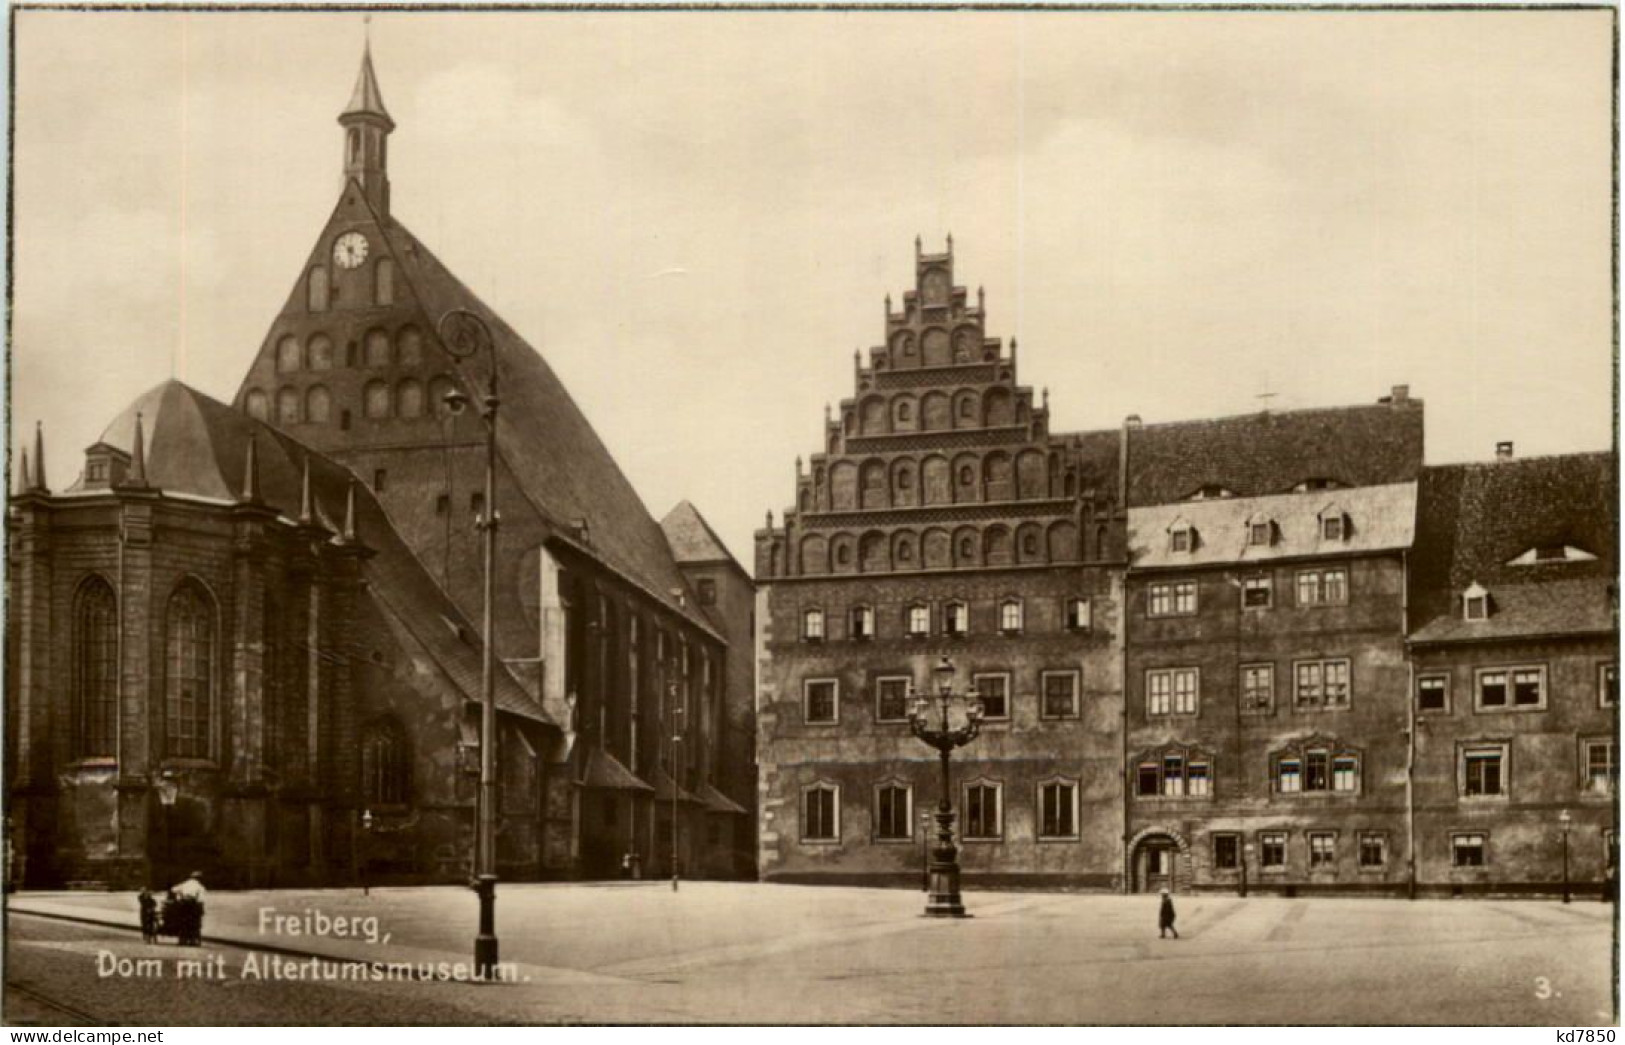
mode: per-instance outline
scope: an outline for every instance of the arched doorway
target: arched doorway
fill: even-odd
[[[1184,839],[1175,832],[1162,829],[1149,829],[1138,834],[1131,844],[1130,855],[1133,890],[1142,893],[1153,893],[1165,889],[1176,891],[1190,880],[1189,848]]]

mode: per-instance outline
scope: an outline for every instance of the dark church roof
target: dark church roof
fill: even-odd
[[[280,432],[177,381],[168,380],[140,396],[107,426],[99,441],[126,451],[133,446],[137,414],[141,415],[147,441],[146,482],[164,494],[229,504],[241,502],[248,448],[252,438],[258,465],[260,500],[289,521],[300,518],[306,462],[309,466],[314,521],[338,534],[343,526],[347,495],[354,488],[356,533],[361,544],[376,553],[363,564],[367,592],[382,612],[399,623],[471,702],[479,700],[481,671],[478,634],[411,553],[369,491],[347,469]],[[502,710],[539,721],[549,721],[542,709],[505,671],[497,674],[497,701]]]
[[[1412,553],[1413,641],[1478,641],[1487,639],[1610,632],[1616,628],[1613,609],[1618,567],[1618,458],[1608,451],[1425,468],[1419,480],[1417,540]],[[1489,619],[1465,621],[1460,600],[1467,588],[1475,583],[1487,590]]]
[[[661,520],[660,524],[677,563],[688,565],[720,563],[731,564],[743,574],[748,576],[700,512],[688,500],[682,500]]]
[[[1235,496],[1257,496],[1288,492],[1304,481],[1332,480],[1343,486],[1369,486],[1411,481],[1417,477],[1423,461],[1423,410],[1421,401],[1404,396],[1374,405],[1260,413],[1213,419],[1148,425],[1129,429],[1129,506],[1142,506],[1186,500],[1205,486],[1222,487]]]

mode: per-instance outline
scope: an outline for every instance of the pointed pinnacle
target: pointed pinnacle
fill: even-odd
[[[356,522],[356,482],[353,475],[347,486],[345,514],[341,536],[342,543],[353,544],[357,541]]]
[[[260,499],[260,482],[256,434],[251,431],[245,455],[244,472],[241,490],[241,501],[248,503],[257,503]]]
[[[36,421],[34,462],[35,468],[33,488],[43,491],[48,492],[42,429],[42,422]]]
[[[144,442],[143,415],[138,411],[136,416],[130,468],[126,480],[126,485],[142,487],[147,486],[146,473],[146,459]]]
[[[309,525],[314,521],[314,515],[312,498],[310,462],[308,454],[304,459],[301,494],[300,512],[298,521],[302,524]]]
[[[32,477],[30,471],[28,451],[25,445],[21,450],[20,459],[19,494],[27,492],[32,489]]]

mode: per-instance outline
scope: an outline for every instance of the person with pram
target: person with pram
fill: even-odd
[[[187,878],[169,889],[161,907],[156,897],[145,887],[138,896],[143,939],[151,944],[161,935],[175,935],[180,946],[200,946],[206,890],[201,880],[201,871],[194,871]]]

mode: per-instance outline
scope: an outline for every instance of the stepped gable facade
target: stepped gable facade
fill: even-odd
[[[546,874],[616,876],[630,856],[648,870],[670,865],[672,833],[656,823],[676,809],[687,825],[678,835],[690,872],[748,861],[748,852],[710,851],[704,802],[689,807],[659,797],[653,779],[673,757],[663,739],[681,731],[693,753],[684,757],[684,794],[700,790],[729,750],[702,733],[725,718],[703,710],[718,700],[739,712],[753,697],[725,667],[731,652],[720,628],[700,608],[667,540],[593,428],[542,356],[455,277],[399,219],[391,207],[388,142],[397,125],[385,107],[370,53],[364,55],[352,99],[338,119],[343,130],[342,182],[336,202],[234,397],[235,407],[329,454],[367,484],[414,555],[472,620],[482,613],[485,426],[479,411],[495,361],[498,382],[496,652],[564,731],[548,759]],[[436,333],[442,317],[456,308],[475,313],[490,330],[493,349],[459,361],[444,350]],[[470,408],[458,413],[448,407],[447,394],[466,395]]]
[[[945,655],[957,665],[960,688],[976,685],[989,711],[980,738],[956,757],[954,806],[974,809],[962,857],[968,877],[1102,886],[1116,883],[1121,865],[1121,569],[1123,512],[1113,433],[1063,436],[1050,433],[1048,404],[1016,381],[1016,348],[989,334],[984,297],[955,284],[952,243],[944,254],[916,253],[915,286],[885,310],[884,342],[855,361],[854,394],[825,419],[823,446],[795,471],[795,503],[756,535],[758,650],[759,871],[768,880],[909,880],[919,874],[923,814],[940,800],[935,753],[910,735],[904,696],[909,684],[925,689],[931,667]]]
[[[1584,453],[1517,459],[1510,444],[1502,444],[1496,461],[1429,467],[1421,478],[1409,645],[1414,680],[1411,701],[1415,740],[1417,876],[1424,892],[1468,893],[1520,889],[1550,892],[1566,878],[1589,892],[1617,871],[1618,695],[1618,459],[1615,453]]]
[[[473,629],[402,542],[377,502],[344,468],[286,435],[171,380],[140,396],[89,449],[79,481],[54,493],[42,472],[26,470],[10,505],[7,638],[8,778],[13,880],[28,886],[169,884],[195,868],[228,888],[348,883],[365,871],[411,880],[459,880],[466,871],[476,782],[467,746],[479,696],[479,648]],[[534,875],[541,869],[540,751],[552,745],[559,729],[523,688],[505,674],[498,679],[504,821],[498,852],[504,875]]]

